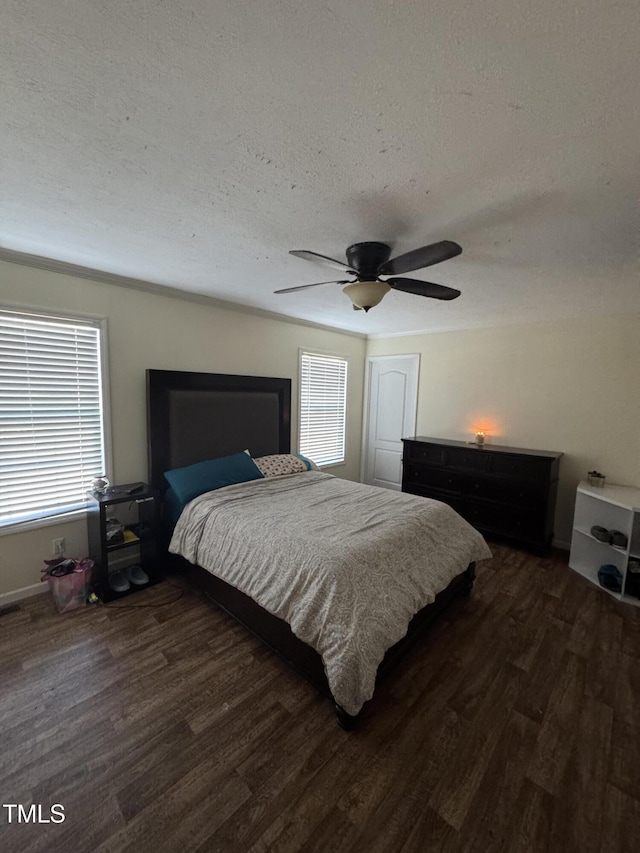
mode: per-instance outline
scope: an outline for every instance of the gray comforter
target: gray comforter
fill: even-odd
[[[204,494],[187,505],[176,526],[169,550],[199,565],[250,596],[265,609],[288,622],[297,637],[314,648],[323,659],[328,682],[336,702],[354,715],[373,694],[377,669],[386,651],[405,635],[410,619],[470,563],[492,556],[482,536],[448,506],[439,502],[343,480],[322,472],[314,471],[291,476],[251,481]]]

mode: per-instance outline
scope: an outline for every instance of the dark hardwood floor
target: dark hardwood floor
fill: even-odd
[[[563,553],[544,559],[495,543],[493,560],[480,564],[473,597],[459,601],[394,675],[380,685],[359,730],[350,734],[337,727],[331,705],[209,601],[187,591],[183,596],[166,582],[121,602],[122,608],[92,606],[60,617],[48,595],[23,602],[18,611],[0,616],[0,793],[3,803],[42,804],[44,817],[53,803],[63,804],[66,820],[58,824],[8,823],[6,808],[0,813],[0,850],[81,853],[85,851],[294,851],[433,852],[636,851],[640,848],[640,609],[618,603],[569,570]]]

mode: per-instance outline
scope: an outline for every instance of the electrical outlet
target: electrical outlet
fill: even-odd
[[[54,539],[52,541],[52,552],[54,556],[63,555],[65,550],[65,537]]]

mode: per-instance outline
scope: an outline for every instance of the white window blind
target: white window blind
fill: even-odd
[[[85,493],[92,479],[105,472],[105,462],[99,324],[93,322],[0,310],[0,527],[78,509],[85,504]]]
[[[344,462],[345,454],[346,394],[347,372],[347,361],[343,358],[301,351],[300,416],[300,452],[311,459],[319,465],[328,465]]]

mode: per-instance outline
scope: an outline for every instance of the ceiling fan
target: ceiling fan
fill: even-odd
[[[335,284],[346,285],[342,291],[352,300],[354,310],[362,309],[366,312],[379,303],[389,290],[393,289],[440,300],[452,300],[461,295],[459,290],[415,279],[392,277],[399,274],[431,266],[461,254],[462,249],[456,242],[442,241],[425,246],[390,259],[391,249],[388,245],[380,242],[361,242],[349,246],[346,251],[347,263],[307,250],[292,250],[289,254],[339,270],[355,278],[344,280],[321,282],[277,290],[277,294],[297,291],[325,284]],[[393,276],[383,280],[380,276]]]

